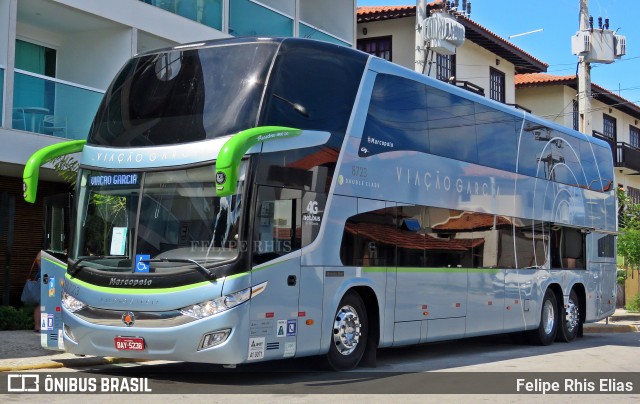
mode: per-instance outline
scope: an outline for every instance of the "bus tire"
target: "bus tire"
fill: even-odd
[[[573,340],[577,337],[580,326],[580,308],[577,293],[572,289],[569,296],[569,299],[566,305],[561,305],[560,314],[560,325],[556,340],[562,342],[569,342]]]
[[[366,347],[368,335],[368,325],[366,309],[360,296],[355,291],[349,291],[343,296],[333,319],[330,347],[325,359],[329,368],[336,371],[342,371],[355,368],[359,363],[364,353]]]
[[[528,336],[531,343],[544,346],[552,344],[555,340],[558,329],[559,318],[558,311],[557,300],[553,291],[548,288],[545,293],[542,305],[540,323],[538,328],[529,332]]]

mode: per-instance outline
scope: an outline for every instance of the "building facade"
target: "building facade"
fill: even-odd
[[[0,222],[0,254],[4,276],[0,277],[4,304],[18,304],[22,286],[35,255],[43,246],[63,253],[68,235],[69,188],[49,165],[41,170],[38,200],[34,205],[25,203],[22,198],[22,169],[30,155],[43,147],[66,140],[86,138],[96,110],[109,83],[124,63],[134,54],[181,43],[235,36],[292,36],[322,40],[350,47],[355,43],[355,0],[151,0],[0,0],[0,145]]]
[[[443,9],[445,3],[438,0],[428,3],[420,2],[426,11],[416,13],[419,6],[392,6],[358,7],[357,12],[357,48],[440,80],[445,81],[503,103],[512,105],[516,103],[514,80],[516,74],[546,72],[547,64],[534,57],[475,22],[469,16],[456,12],[447,13],[465,28],[465,42],[451,55],[440,54],[430,49],[420,35],[420,26],[428,16]]]

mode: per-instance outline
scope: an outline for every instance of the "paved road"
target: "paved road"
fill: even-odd
[[[419,402],[443,400],[458,402],[480,401],[503,402],[533,402],[541,397],[528,395],[449,395],[443,396],[397,394],[406,392],[429,393],[440,388],[461,393],[480,392],[489,383],[500,384],[505,392],[515,392],[516,379],[522,377],[547,379],[551,380],[557,377],[575,378],[579,381],[595,377],[623,379],[628,374],[634,381],[634,392],[640,392],[640,333],[620,334],[590,334],[569,344],[557,343],[548,347],[533,347],[516,343],[504,336],[469,339],[459,341],[379,351],[377,368],[361,368],[352,372],[334,373],[320,370],[311,359],[300,359],[240,366],[236,369],[224,369],[220,366],[177,362],[153,362],[104,366],[87,369],[50,369],[41,375],[73,371],[84,377],[106,377],[148,378],[154,392],[176,392],[179,396],[155,395],[135,395],[136,404],[176,398],[190,402],[225,402],[259,398],[260,402],[272,403],[325,402],[341,396],[327,396],[332,393],[380,394],[369,396],[356,396],[354,402]],[[640,394],[619,396],[607,393],[599,395],[577,395],[545,396],[546,401],[579,402],[617,402],[640,398]],[[114,396],[94,395],[47,395],[46,400],[52,402],[80,402],[90,398],[92,403],[113,402]],[[14,395],[0,395],[1,402],[43,400],[45,396]],[[597,372],[589,375],[576,375],[576,372]],[[240,396],[238,394],[261,394],[258,396]],[[548,372],[567,372],[565,376]],[[498,374],[489,372],[507,372]]]

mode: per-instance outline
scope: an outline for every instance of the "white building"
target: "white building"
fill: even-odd
[[[181,43],[235,36],[291,36],[318,39],[349,46],[355,43],[356,0],[28,0],[0,0],[0,145],[0,230],[0,255],[11,267],[9,285],[0,278],[3,291],[3,303],[17,303],[26,274],[37,251],[44,245],[61,251],[66,243],[62,239],[68,230],[68,215],[69,195],[67,187],[52,169],[41,170],[38,202],[34,206],[22,200],[22,170],[29,156],[42,147],[65,140],[86,138],[95,112],[108,85],[125,61],[137,53]]]
[[[617,186],[622,186],[636,203],[640,203],[640,106],[596,84],[592,84],[591,117],[592,135],[609,143],[612,149]],[[577,80],[575,76],[558,76],[547,74],[524,74],[516,76],[515,81],[517,103],[530,110],[535,114],[565,126],[578,130],[578,101]]]
[[[423,50],[416,52],[416,48],[425,49],[425,44],[420,35],[416,35],[416,27],[422,22],[416,16],[416,6],[379,6],[377,7],[357,7],[357,48],[364,51],[425,74],[481,94],[489,98],[508,104],[516,104],[514,80],[515,74],[545,72],[548,65],[460,13],[453,13],[455,20],[465,27],[465,41],[452,56],[443,55],[431,51],[426,54]],[[432,10],[440,10],[443,4],[442,0],[437,0],[426,4],[425,15],[431,15]]]

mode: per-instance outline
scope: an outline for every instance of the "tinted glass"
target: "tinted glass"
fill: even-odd
[[[313,46],[309,46],[309,42],[292,39],[288,39],[283,42],[274,65],[264,102],[264,107],[260,121],[260,125],[278,125],[306,129],[345,133],[364,69],[367,55],[342,47],[322,42],[313,42]]]
[[[227,135],[256,126],[259,106],[268,71],[277,48],[277,43],[262,42],[215,46],[201,49],[173,50],[157,54],[145,55],[132,59],[121,71],[105,95],[88,138],[88,143],[121,147],[173,144],[209,139]]]
[[[429,141],[427,123],[427,109],[426,86],[415,81],[395,76],[380,74],[376,77],[359,151],[359,156],[364,157],[394,150],[408,150],[429,152]]]
[[[524,127],[519,140],[518,169],[518,173],[534,177],[547,178],[548,171],[543,160],[543,154],[545,147],[552,137],[551,130],[534,122],[527,121]],[[547,151],[547,155],[550,155],[550,151]]]
[[[475,116],[477,143],[478,159],[478,164],[514,172],[516,167],[517,145],[517,134],[519,133],[521,120],[517,120],[514,116],[503,112],[494,110],[481,104],[475,104]]]
[[[345,225],[341,247],[340,254],[343,265],[348,266],[361,266],[365,267],[376,266],[394,266],[396,261],[395,256],[398,230],[396,224],[396,208],[390,208],[359,214],[348,219]]]
[[[429,87],[427,94],[428,116],[428,123],[431,153],[442,156],[469,162],[476,163],[477,158],[474,103],[459,96]]]

